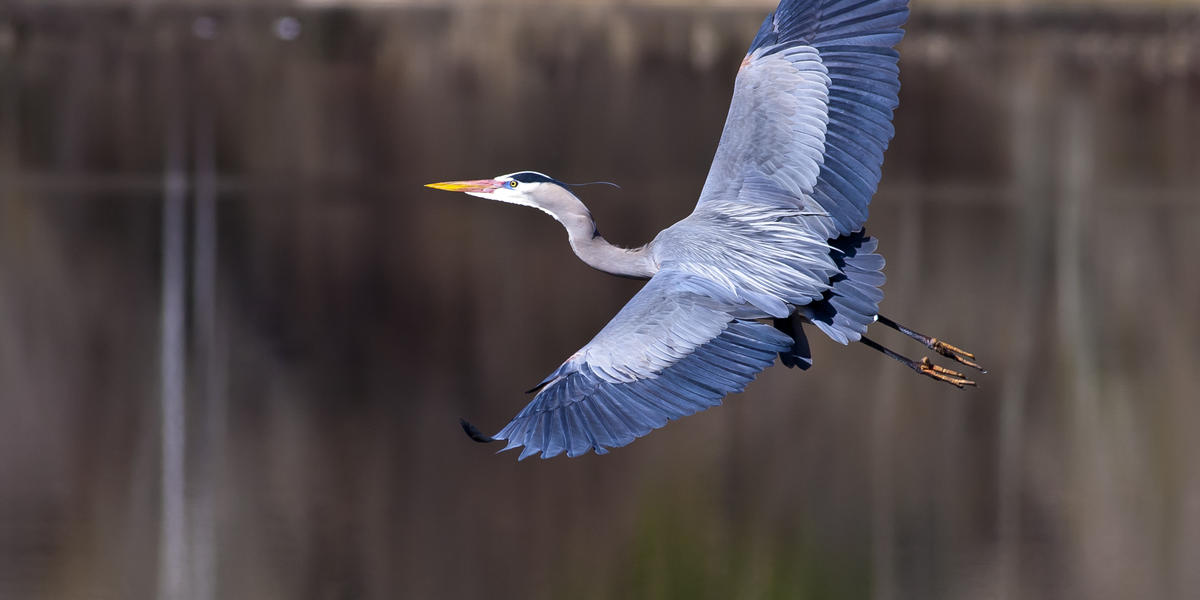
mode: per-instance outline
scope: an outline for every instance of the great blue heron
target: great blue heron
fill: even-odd
[[[602,238],[587,208],[563,183],[541,173],[526,170],[483,180],[436,183],[429,187],[538,208],[564,225],[574,252],[587,264],[606,273],[650,280],[595,337],[530,392],[537,395],[505,428],[488,437],[463,420],[463,429],[477,442],[508,441],[504,450],[524,446],[520,459],[541,452],[544,459],[564,452],[571,457],[625,445],[672,420],[718,404],[728,393],[739,392],[778,355],[785,366],[806,369],[813,364],[802,325],[811,324],[842,345],[857,340],[929,377],[960,387],[976,385],[963,374],[934,364],[927,357],[913,361],[865,337],[867,326],[876,321],[910,336],[941,355],[981,371],[972,354],[879,316],[884,260],[864,228],[869,202],[879,182],[884,151],[894,132],[891,120],[899,88],[896,45],[908,13],[907,0],[783,0],[763,23],[738,71],[731,107],[712,166],[694,211],[638,249],[619,248]]]

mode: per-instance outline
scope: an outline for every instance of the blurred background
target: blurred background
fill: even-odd
[[[934,383],[858,344],[843,348],[814,333],[813,370],[770,369],[744,393],[603,457],[523,461],[468,441],[456,423],[461,414],[493,432],[528,401],[523,394],[590,338],[641,285],[592,271],[574,257],[558,224],[535,211],[424,189],[422,183],[536,169],[569,181],[610,179],[624,187],[581,190],[609,240],[637,246],[691,210],[717,143],[739,61],[772,1],[376,2],[9,2],[0,6],[0,599],[709,598],[1200,598],[1200,372],[1200,2],[987,2],[915,0],[901,59],[903,93],[870,226],[889,262],[884,314],[975,351],[991,372],[967,393]],[[913,356],[923,349],[887,330],[873,335]]]

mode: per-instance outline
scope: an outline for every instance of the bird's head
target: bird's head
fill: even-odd
[[[432,183],[425,186],[441,190],[463,192],[477,197],[539,208],[545,210],[553,200],[556,192],[565,190],[564,184],[544,174],[532,171],[522,171],[499,176],[491,179]]]

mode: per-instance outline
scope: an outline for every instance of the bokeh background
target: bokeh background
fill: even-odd
[[[624,187],[581,190],[608,239],[635,246],[691,211],[719,136],[737,65],[771,2],[389,2],[356,3],[10,2],[0,6],[0,599],[709,598],[1200,598],[1200,165],[1200,2],[915,2],[902,53],[902,102],[869,227],[889,260],[884,313],[975,351],[992,372],[967,393],[917,377],[864,346],[841,347],[815,334],[813,370],[770,369],[744,393],[603,457],[523,461],[466,440],[456,422],[461,414],[494,431],[526,403],[526,390],[590,338],[641,285],[592,271],[573,256],[558,225],[538,212],[425,189],[420,184],[536,168],[568,181],[611,179]],[[877,338],[916,357],[923,349],[885,329]]]

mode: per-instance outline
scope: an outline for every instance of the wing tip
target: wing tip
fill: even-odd
[[[460,418],[460,425],[467,436],[474,441],[480,443],[490,443],[498,441],[498,440],[481,432],[481,431],[464,418]]]

